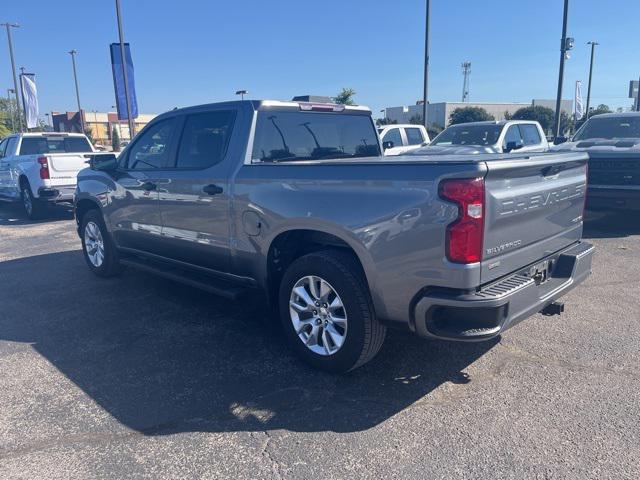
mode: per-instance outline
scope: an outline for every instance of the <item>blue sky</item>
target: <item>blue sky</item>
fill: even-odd
[[[421,97],[424,31],[424,0],[207,0],[158,1],[148,0],[122,0],[126,40],[131,42],[140,112],[158,113],[174,107],[232,99],[237,89],[249,89],[251,98],[289,99],[298,94],[334,95],[342,86],[356,89],[356,102],[371,106],[375,113],[385,106],[412,104]],[[432,0],[430,101],[460,101],[462,85],[460,62],[471,60],[470,96],[472,101],[504,102],[517,101],[528,102],[533,98],[555,98],[562,16],[562,0]],[[117,39],[114,0],[32,0],[3,3],[0,21],[20,22],[21,27],[13,32],[17,64],[37,74],[41,112],[75,110],[75,98],[69,50],[76,48],[83,109],[105,111],[114,104],[108,45]],[[583,80],[585,98],[589,57],[588,39],[598,41],[591,103],[606,103],[613,107],[630,105],[627,95],[629,80],[640,76],[640,2],[628,0],[571,0],[569,32],[577,41],[566,69],[564,98],[572,97],[574,80]],[[0,93],[12,86],[5,32],[0,30]]]

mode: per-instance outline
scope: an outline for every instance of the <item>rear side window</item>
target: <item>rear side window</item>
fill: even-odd
[[[402,139],[399,128],[392,128],[386,132],[382,139],[383,142],[387,142],[389,141],[393,142],[394,147],[404,146],[403,145]]]
[[[258,115],[252,158],[257,161],[268,162],[350,158],[380,155],[377,134],[369,116],[360,115],[281,111],[260,111]]]
[[[23,137],[20,149],[20,155],[25,155],[63,153],[91,152],[92,150],[88,140],[84,137]]]
[[[174,134],[177,120],[173,117],[165,120],[160,121],[149,127],[135,142],[131,147],[128,154],[128,169],[140,170],[160,168],[169,164],[170,144]]]
[[[232,130],[235,116],[235,111],[218,111],[198,114],[188,115],[185,122],[176,163],[176,168],[205,168],[219,163],[223,158],[227,148]]]
[[[419,128],[405,128],[405,131],[407,139],[408,145],[416,145],[423,144],[424,140],[422,132]]]
[[[529,124],[521,124],[520,128],[525,145],[535,145],[541,143],[541,138],[539,134],[538,129],[535,125]]]

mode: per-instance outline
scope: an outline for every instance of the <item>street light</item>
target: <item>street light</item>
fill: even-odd
[[[12,133],[15,133],[16,131],[15,125],[15,121],[13,109],[11,98],[12,93],[14,93],[14,89],[8,88],[7,91],[7,104],[11,121],[11,125]]]
[[[241,100],[244,100],[244,95],[248,94],[249,92],[246,90],[239,90],[234,93],[237,95],[241,95]]]
[[[589,71],[588,90],[587,94],[586,111],[586,115],[585,120],[588,120],[589,116],[590,100],[591,95],[592,77],[593,68],[594,60],[594,54],[595,46],[600,44],[594,41],[590,41],[586,43],[591,45],[590,67]]]
[[[19,129],[22,133],[22,125],[21,118],[20,103],[18,91],[18,86],[16,72],[15,61],[13,49],[13,45],[11,33],[11,28],[19,28],[20,24],[10,23],[9,22],[0,24],[6,27],[8,42],[11,63],[14,86],[14,91],[16,102],[16,113]]]
[[[573,46],[573,38],[567,38],[567,26],[568,18],[569,0],[564,0],[563,23],[561,45],[561,49],[558,85],[556,102],[556,106],[554,126],[554,140],[559,137],[560,133],[561,105],[561,100],[563,84],[564,69],[564,65],[568,52]]]
[[[84,135],[86,128],[83,113],[81,107],[77,74],[76,65],[76,61],[75,59],[78,52],[74,49],[68,52],[71,55],[73,71],[75,86],[77,102],[78,110],[79,118],[80,116],[81,131]]]
[[[423,122],[426,129],[428,125],[427,117],[428,95],[428,80],[429,58],[429,49],[430,27],[430,22],[431,4],[430,0],[426,0],[426,8],[425,31],[424,65],[423,102]]]

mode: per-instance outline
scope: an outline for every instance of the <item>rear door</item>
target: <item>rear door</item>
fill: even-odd
[[[587,155],[580,153],[564,154],[536,154],[529,157],[510,157],[486,162],[488,170],[485,180],[486,214],[481,278],[484,283],[519,269],[580,240],[582,233],[584,204],[586,191]]]
[[[184,118],[179,144],[171,167],[159,173],[158,188],[162,222],[163,256],[186,263],[222,272],[230,272],[230,207],[229,174],[230,166],[239,163],[230,158],[229,146],[239,112],[232,108],[221,108],[187,114]]]
[[[19,138],[16,136],[11,136],[4,140],[4,153],[0,161],[0,195],[16,198],[19,194],[19,188],[17,180],[14,175],[13,171],[15,167],[16,159],[16,154]]]

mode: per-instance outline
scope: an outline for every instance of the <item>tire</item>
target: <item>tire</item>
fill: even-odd
[[[82,217],[80,233],[84,258],[92,272],[98,276],[103,277],[110,277],[115,276],[121,273],[123,269],[119,261],[118,253],[114,243],[106,227],[102,216],[98,210],[92,208]]]
[[[334,373],[340,373],[352,370],[371,360],[380,350],[386,335],[386,327],[377,320],[369,292],[359,266],[352,256],[344,252],[329,250],[308,254],[294,261],[285,272],[279,288],[279,308],[281,321],[287,341],[298,356],[313,367]]]
[[[26,181],[21,182],[21,198],[23,207],[26,215],[28,219],[33,220],[40,219],[43,215],[45,206],[41,200],[34,198],[29,182],[25,180]]]

